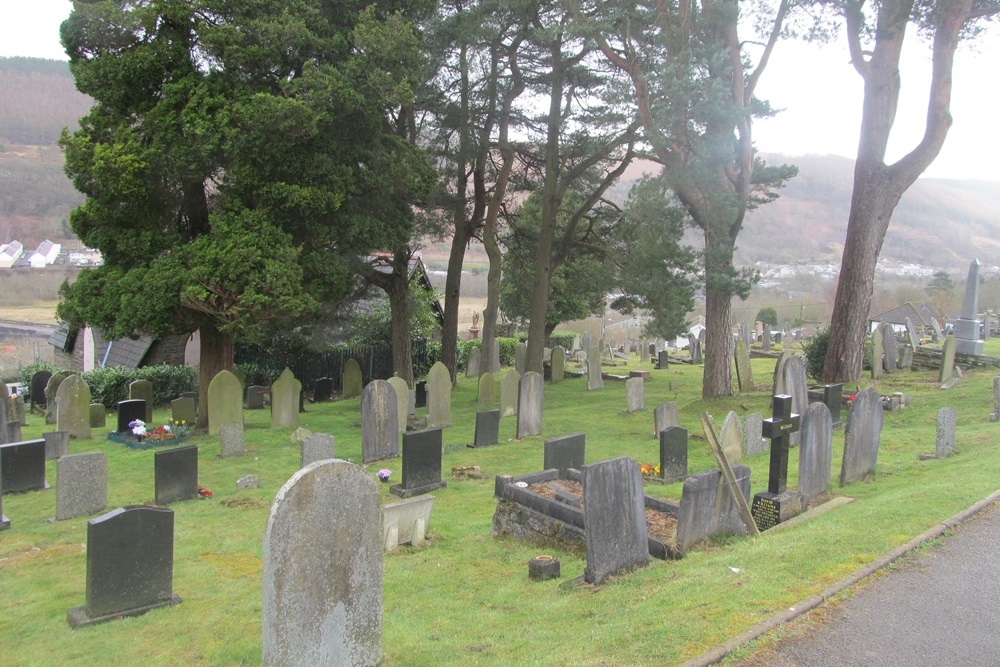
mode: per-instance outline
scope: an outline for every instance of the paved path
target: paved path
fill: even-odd
[[[833,606],[827,606],[817,628],[804,636],[780,642],[773,650],[738,663],[738,667],[882,667],[905,666],[994,667],[1000,665],[1000,508],[994,506],[964,523],[937,544],[895,565],[872,582],[860,585],[853,597]]]

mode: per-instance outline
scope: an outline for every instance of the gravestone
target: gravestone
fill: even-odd
[[[410,391],[408,385],[405,380],[396,375],[390,378],[387,381],[394,391],[396,396],[397,418],[397,425],[400,432],[405,432],[407,428],[408,418],[410,411]]]
[[[993,386],[994,406],[993,413],[990,414],[989,421],[994,422],[1000,421],[1000,376],[993,377]]]
[[[29,398],[32,412],[36,406],[43,407],[46,405],[46,386],[53,373],[47,370],[40,370],[32,375],[29,386]]]
[[[496,401],[496,388],[493,374],[490,372],[486,372],[479,376],[478,387],[477,406],[480,408],[492,408]]]
[[[0,404],[0,445],[6,444],[9,442],[15,442],[19,440],[14,440],[11,436],[11,428],[12,424],[8,426],[6,412]]]
[[[514,353],[515,351],[515,368],[519,374],[523,375],[525,373],[526,363],[527,345],[523,342],[518,342],[515,346]]]
[[[63,431],[68,431],[71,439],[89,439],[93,436],[90,424],[90,410],[91,396],[89,386],[79,375],[73,375],[68,377],[60,384],[56,394],[56,430]]]
[[[67,455],[70,436],[69,431],[54,431],[50,432],[46,432],[42,434],[45,445],[45,460],[54,460]]]
[[[668,426],[659,432],[660,477],[666,484],[686,479],[688,472],[688,430],[677,426]]]
[[[654,437],[659,437],[660,432],[669,427],[679,425],[678,414],[678,410],[676,402],[666,402],[659,405],[654,408]]]
[[[481,359],[481,351],[479,347],[474,347],[469,350],[466,366],[466,377],[479,377],[480,373]]]
[[[263,597],[262,620],[263,666],[268,667],[291,665],[334,665],[375,666],[381,662],[383,573],[379,494],[374,480],[358,466],[345,461],[330,460],[313,463],[295,473],[280,490],[270,510],[263,545]]]
[[[45,478],[45,442],[42,438],[37,440],[23,441],[0,445],[0,490],[3,495],[37,490],[43,490],[49,488]]]
[[[23,426],[27,425],[25,405],[23,395],[19,394],[11,397],[11,403],[13,411],[13,418]]]
[[[299,412],[302,384],[294,375],[292,371],[286,367],[280,374],[278,379],[271,384],[271,428],[297,428],[299,424]]]
[[[763,416],[759,413],[749,413],[744,417],[743,430],[744,441],[743,444],[743,456],[747,457],[762,453],[768,450],[767,442],[762,436]]]
[[[908,343],[914,351],[919,347],[919,337],[916,330],[909,317],[905,317],[905,323]]]
[[[691,360],[692,364],[703,364],[704,335],[704,331],[694,338],[694,341]]]
[[[665,370],[669,368],[669,354],[666,350],[662,350],[658,352],[657,359],[657,369],[661,370]]]
[[[59,385],[68,377],[75,374],[69,371],[58,371],[51,375],[45,389],[46,409],[46,424],[56,424],[56,395]]]
[[[373,380],[363,390],[361,396],[362,444],[362,459],[364,464],[385,459],[393,458],[399,455],[399,444],[400,430],[398,426],[398,409],[395,390],[385,380]],[[431,401],[433,406],[433,395]]]
[[[146,406],[145,401],[137,399],[135,400],[127,400],[118,402],[117,407],[117,426],[116,431],[119,433],[131,433],[130,423],[137,420],[145,422]]]
[[[251,385],[246,388],[246,409],[255,410],[264,408],[265,404],[265,397],[268,391],[267,387],[259,385]]]
[[[106,422],[107,412],[105,406],[100,403],[91,403],[89,407],[89,421],[91,428],[102,428],[106,427]]]
[[[95,514],[105,510],[107,503],[107,461],[105,452],[90,452],[63,456],[57,461],[56,508],[55,517],[57,521]]]
[[[551,369],[550,382],[555,383],[563,381],[565,376],[565,364],[566,352],[564,347],[560,346],[556,346],[552,351],[551,360]]]
[[[870,336],[872,343],[873,355],[872,368],[871,370],[873,379],[877,379],[883,375],[885,367],[884,352],[884,340],[880,331],[876,329]]]
[[[833,421],[828,407],[823,403],[812,403],[807,409],[801,420],[801,435],[798,474],[798,491],[806,504],[810,500],[826,492],[829,488],[831,480],[832,452],[832,439]]]
[[[434,495],[423,495],[386,504],[382,508],[382,531],[383,547],[385,551],[394,551],[399,545],[408,544],[419,547],[425,539],[434,502]]]
[[[752,375],[752,370],[749,353],[749,349],[742,339],[737,341],[734,354],[738,385],[740,392],[754,391],[755,387]]]
[[[585,332],[582,337],[581,342],[582,351],[586,354],[588,354],[592,346],[592,337],[589,332]]]
[[[647,565],[649,561],[648,532],[645,513],[641,472],[637,463],[625,456],[582,467],[582,476],[586,554],[585,582],[592,584],[602,584],[607,578]]]
[[[516,435],[517,439],[533,435],[541,434],[543,417],[543,400],[544,384],[542,375],[536,372],[530,371],[522,376],[519,382]]]
[[[141,506],[116,509],[102,516],[88,521],[87,529],[86,578],[86,605],[68,611],[67,620],[71,627],[79,627],[145,613],[150,610],[179,603],[181,598],[173,594],[173,555],[174,515],[172,509]]]
[[[890,374],[897,370],[899,352],[895,332],[892,324],[886,322],[882,322],[879,327],[879,332],[882,337],[886,372]]]
[[[585,462],[585,433],[578,433],[545,440],[543,447],[543,470],[558,469],[560,473],[560,478],[563,478],[567,469],[582,470]]]
[[[428,374],[427,387],[427,398],[428,404],[427,427],[446,427],[452,425],[451,404],[452,381],[450,373],[444,364],[439,361],[433,365]]]
[[[944,338],[942,330],[940,324],[936,318],[932,317],[931,320],[932,329],[935,336],[935,342]]]
[[[763,422],[762,436],[770,440],[770,459],[768,485],[767,491],[758,492],[754,497],[751,511],[755,522],[760,530],[766,530],[800,513],[803,509],[802,497],[798,493],[787,491],[788,458],[790,445],[790,435],[800,428],[800,415],[792,413],[793,398],[788,395],[773,396],[772,417]]]
[[[900,346],[900,358],[898,367],[904,370],[912,370],[913,358],[913,348],[907,343]]]
[[[499,436],[500,410],[488,410],[476,412],[476,422],[473,446],[480,447],[499,444]]]
[[[784,381],[784,394],[792,397],[792,414],[803,415],[808,405],[808,387],[806,370],[803,358],[799,356],[792,356],[787,361],[783,369]],[[800,432],[797,430],[791,433],[790,444],[793,448],[798,445],[800,440]]]
[[[520,375],[515,369],[510,369],[501,381],[500,393],[501,417],[516,416],[518,407],[518,395],[520,383]]]
[[[965,290],[961,315],[953,324],[956,352],[972,355],[983,355],[984,343],[980,338],[980,323],[978,315],[979,264],[978,259],[974,259],[970,264]]]
[[[237,491],[251,489],[259,489],[261,484],[259,477],[249,474],[237,478],[236,485]]]
[[[300,468],[304,468],[309,465],[318,461],[329,460],[335,458],[335,437],[332,435],[317,433],[304,438],[300,446]]]
[[[945,458],[954,453],[955,447],[956,415],[955,411],[950,408],[940,408],[938,412],[937,421],[936,444],[936,458]]]
[[[342,375],[342,398],[350,398],[356,396],[360,396],[362,389],[362,375],[359,363],[355,359],[351,358],[345,363]]]
[[[956,340],[954,335],[949,334],[945,340],[942,350],[942,361],[939,373],[939,382],[943,384],[951,380],[954,373],[954,367],[956,348]]]
[[[683,552],[688,551],[694,544],[716,535],[735,534],[746,534],[746,528],[742,519],[736,502],[727,489],[720,470],[711,470],[690,476],[684,481],[677,525],[677,548]],[[739,491],[745,499],[749,498],[750,484],[750,468],[737,464],[732,467]]]
[[[242,456],[246,454],[244,435],[244,426],[241,422],[231,424],[221,424],[219,427],[220,449],[220,458],[228,458],[238,456]]]
[[[791,350],[785,349],[781,354],[775,363],[775,368],[773,374],[773,395],[786,394],[784,384],[784,367],[788,360],[792,355]]]
[[[403,434],[401,484],[390,487],[390,492],[400,497],[406,498],[426,493],[447,485],[441,477],[443,446],[441,428],[430,428]]]
[[[770,324],[764,324],[763,328],[762,339],[762,352],[770,352],[771,342],[771,328]]]
[[[173,502],[186,500],[198,497],[198,446],[190,445],[156,452],[154,456],[155,500],[157,505],[165,505]]]
[[[6,530],[10,528],[11,524],[10,519],[3,513],[2,490],[0,488],[0,531]]]
[[[626,380],[626,388],[627,410],[630,413],[645,410],[645,401],[644,394],[645,384],[643,379],[638,377]]]
[[[836,384],[828,384],[823,387],[823,402],[827,407],[830,413],[833,428],[839,428],[841,424],[842,398],[843,394],[843,384],[840,383]]]
[[[146,401],[146,412],[143,419],[147,424],[151,424],[153,420],[153,383],[147,380],[141,379],[130,383],[128,389],[128,398],[132,400],[142,400]]]
[[[647,362],[649,359],[649,350],[648,343],[644,340],[640,340],[638,345],[640,361],[643,362]]]
[[[880,438],[883,422],[883,409],[880,396],[874,388],[868,387],[856,395],[848,415],[845,431],[845,442],[839,484],[843,486],[852,481],[859,480],[874,472],[877,462]]]
[[[728,461],[731,465],[740,462],[742,458],[743,435],[742,430],[742,421],[738,415],[731,410],[727,415],[724,421],[720,432],[719,441]]]
[[[416,382],[413,397],[413,404],[414,408],[421,408],[427,406],[427,380],[423,380]]]
[[[173,421],[181,424],[195,424],[197,420],[196,404],[194,399],[185,397],[181,397],[171,401],[171,417]]]
[[[334,379],[329,377],[322,377],[315,380],[314,384],[313,399],[314,402],[327,402],[332,400],[334,388]]]
[[[600,350],[595,347],[587,349],[587,387],[588,391],[602,389],[604,385],[601,369],[601,359]]]
[[[243,423],[242,405],[243,390],[237,375],[227,370],[221,370],[210,382],[207,393],[209,434],[216,435],[220,424]]]

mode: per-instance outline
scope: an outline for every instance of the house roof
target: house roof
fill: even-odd
[[[66,352],[71,351],[77,334],[77,329],[71,329],[68,323],[62,321],[48,339],[48,343],[57,349]]]
[[[3,256],[15,259],[19,257],[23,251],[23,245],[17,241],[12,241],[5,245],[0,252],[0,256]]]
[[[44,240],[46,241],[41,242],[35,251],[36,254],[40,254],[47,257],[50,252],[54,249],[55,244],[49,240]]]
[[[430,291],[434,289],[420,255],[413,255],[409,260],[407,266],[408,279],[411,283],[417,276],[424,288]],[[392,273],[391,254],[385,253],[375,253],[364,258],[365,262],[378,272],[388,274]],[[437,319],[440,325],[444,326],[444,309],[436,298],[432,305]]]
[[[112,341],[109,345],[103,364],[104,368],[115,367],[138,368],[155,339],[152,336],[142,336],[137,339],[124,338]]]
[[[886,322],[894,324],[905,325],[908,317],[914,326],[931,326],[931,321],[934,316],[931,306],[926,302],[921,302],[915,303],[909,302],[900,306],[871,317],[871,321],[876,322]]]

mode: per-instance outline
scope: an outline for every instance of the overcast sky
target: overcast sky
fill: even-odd
[[[758,150],[794,156],[804,154],[833,154],[854,158],[857,148],[863,83],[849,63],[844,39],[822,46],[789,41],[780,43],[758,88],[759,96],[769,100],[773,107],[784,110],[776,118],[757,122],[753,128]],[[976,43],[962,46],[956,57],[952,103],[953,126],[940,156],[923,175],[930,177],[1000,181],[1000,134],[993,129],[1000,99],[997,70],[1000,66],[1000,30],[994,29]],[[59,26],[73,8],[69,0],[0,0],[0,56],[26,56],[57,59],[67,59],[59,42]],[[921,140],[926,109],[926,88],[930,75],[929,45],[909,34],[902,67],[903,92],[890,147],[890,159],[897,158]]]

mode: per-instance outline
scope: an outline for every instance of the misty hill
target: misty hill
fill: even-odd
[[[87,113],[91,106],[91,99],[76,90],[67,62],[34,58],[0,58],[0,144],[55,146],[63,128],[67,127],[72,131],[78,127],[78,119]]]

